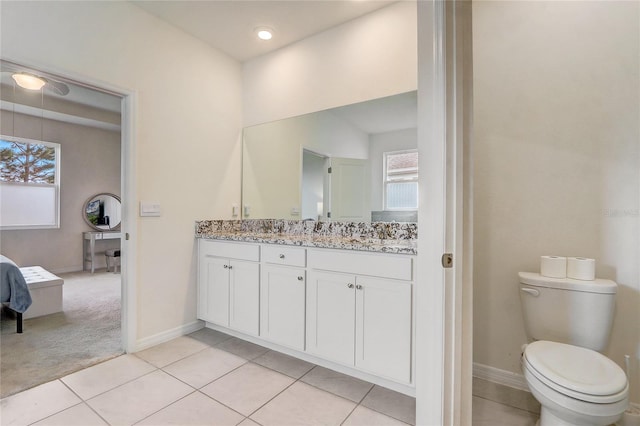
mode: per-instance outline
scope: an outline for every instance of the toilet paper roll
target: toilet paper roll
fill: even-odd
[[[568,257],[567,260],[567,277],[573,279],[589,281],[595,280],[595,259],[576,257]]]
[[[540,274],[543,276],[553,278],[567,278],[567,258],[559,256],[541,256],[540,270]]]

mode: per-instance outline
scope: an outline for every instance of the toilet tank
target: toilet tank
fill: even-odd
[[[548,278],[536,273],[520,272],[519,277],[519,289],[526,332],[529,340],[546,340],[570,344],[599,351],[605,350],[608,342],[614,314],[617,285],[613,281],[601,279],[590,281]]]

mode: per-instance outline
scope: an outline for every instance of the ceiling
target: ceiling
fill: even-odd
[[[410,92],[377,99],[336,108],[329,110],[334,114],[349,122],[357,128],[368,134],[375,134],[413,128],[417,128],[417,91]]]
[[[136,6],[179,28],[219,50],[240,61],[246,61],[321,32],[397,2],[388,0],[282,0],[278,1],[264,0],[206,0],[196,1],[184,0],[152,1],[130,0]],[[391,98],[382,103],[368,103],[343,109],[340,114],[367,133],[378,133],[395,129],[413,127],[409,122],[415,122],[415,99]],[[69,94],[62,96],[45,88],[44,95],[54,98],[119,113],[121,98],[65,79],[58,79],[69,87]],[[28,72],[54,80],[58,78],[5,61],[0,62],[2,88],[16,90],[11,75],[14,71]],[[263,41],[258,39],[254,31],[259,27],[270,27],[274,34],[273,40]],[[19,112],[42,115],[42,109],[24,106]],[[13,103],[4,99],[0,108],[18,111]],[[392,113],[405,110],[406,114]],[[393,108],[388,106],[389,101],[393,103]],[[378,117],[371,121],[372,116]],[[400,119],[392,117],[405,117]]]
[[[396,2],[389,0],[284,0],[276,1],[268,0],[246,1],[242,0],[178,1],[161,1],[131,0],[131,2],[149,13],[205,42],[239,61],[243,62],[326,30]],[[267,27],[273,30],[273,38],[267,42],[258,39],[254,30],[260,27]]]
[[[121,97],[32,69],[6,61],[0,60],[0,109],[17,113],[114,131],[120,131]],[[41,91],[32,91],[20,88],[11,77],[16,72],[27,73],[45,78],[48,82]],[[57,86],[68,87],[68,93],[62,94],[53,88]]]

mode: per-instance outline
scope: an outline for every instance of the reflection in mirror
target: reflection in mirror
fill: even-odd
[[[94,229],[100,231],[112,231],[119,230],[121,221],[121,200],[117,195],[109,193],[100,193],[89,198],[84,204],[82,214],[86,223]]]
[[[417,222],[417,209],[409,204],[405,207],[385,202],[387,176],[384,159],[386,153],[415,151],[417,147],[417,94],[415,91],[245,128],[243,135],[242,217],[248,219],[269,219],[355,221],[386,221]]]

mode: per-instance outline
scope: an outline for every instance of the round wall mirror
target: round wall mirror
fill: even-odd
[[[121,201],[119,196],[109,193],[100,193],[89,198],[84,204],[82,214],[86,223],[94,229],[100,231],[112,231],[119,230],[121,222]]]

